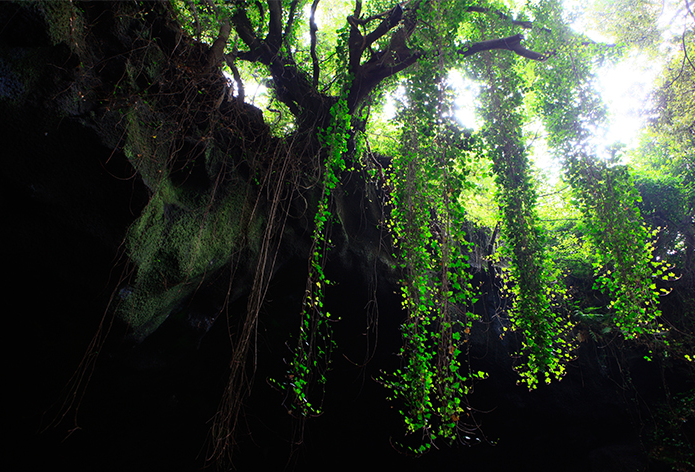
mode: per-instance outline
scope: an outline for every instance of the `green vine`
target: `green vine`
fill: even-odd
[[[521,333],[523,341],[520,355],[526,360],[516,367],[522,382],[532,389],[542,380],[548,384],[553,378],[560,379],[565,373],[565,365],[571,358],[572,343],[570,334],[572,324],[559,308],[565,296],[563,284],[559,282],[557,273],[545,250],[545,236],[536,211],[537,195],[532,179],[528,153],[523,136],[524,80],[516,65],[518,59],[509,55],[485,55],[483,59],[483,78],[490,84],[483,98],[482,113],[489,124],[484,133],[487,156],[492,162],[499,193],[497,198],[502,218],[502,234],[504,245],[500,255],[509,261],[510,267],[503,272],[503,292],[510,296],[513,305],[508,314],[515,330]]]
[[[658,307],[659,296],[668,293],[668,289],[656,286],[658,281],[675,279],[675,274],[671,272],[666,262],[653,256],[653,246],[651,242],[655,235],[644,225],[637,203],[641,200],[626,166],[609,167],[606,163],[576,158],[569,161],[568,178],[573,187],[581,210],[584,214],[589,238],[594,248],[597,261],[594,265],[596,279],[594,288],[608,293],[612,299],[609,305],[613,325],[621,331],[626,338],[632,339],[644,334],[657,335],[665,330],[657,320],[661,313]]]
[[[467,248],[459,222],[463,220],[464,210],[454,196],[459,194],[463,183],[461,168],[464,164],[458,150],[452,144],[453,137],[440,118],[446,99],[445,81],[439,64],[422,61],[419,65],[419,74],[436,78],[434,83],[422,81],[418,75],[406,82],[407,93],[413,104],[400,116],[403,123],[402,150],[393,160],[389,185],[393,190],[390,203],[391,211],[388,227],[394,238],[403,275],[401,282],[402,306],[407,315],[402,327],[403,344],[399,352],[403,365],[392,375],[382,377],[382,382],[391,392],[388,399],[402,405],[400,412],[408,435],[419,431],[423,438],[415,446],[402,446],[416,454],[426,453],[439,439],[449,443],[461,438],[460,432],[473,433],[462,420],[469,414],[465,399],[474,378],[485,378],[484,372],[464,374],[460,360],[474,316],[466,307],[475,303],[467,259],[463,252]]]
[[[577,45],[572,48],[558,49],[552,67],[537,68],[539,88],[534,105],[542,116],[549,134],[549,143],[563,161],[566,178],[573,189],[575,202],[580,208],[594,255],[595,287],[611,296],[609,307],[612,324],[630,340],[644,334],[650,334],[658,338],[664,330],[659,323],[658,297],[668,291],[657,286],[658,281],[675,279],[665,262],[654,257],[651,242],[653,235],[645,225],[637,205],[640,199],[627,168],[596,159],[597,153],[590,141],[591,134],[585,122],[597,126],[605,120],[605,110],[598,95],[589,84],[594,80],[592,64],[610,58],[611,51]],[[536,16],[542,18],[551,25],[556,44],[572,44],[572,33],[559,16],[552,0],[534,7]]]
[[[310,399],[314,376],[320,386],[324,386],[334,343],[332,339],[331,314],[324,309],[324,289],[331,283],[326,277],[324,270],[327,252],[331,244],[329,234],[331,215],[330,204],[331,194],[339,183],[341,173],[347,169],[345,158],[351,123],[346,100],[342,97],[330,109],[330,124],[319,132],[319,140],[325,156],[322,189],[314,219],[314,227],[309,264],[309,271],[302,308],[298,339],[288,369],[285,382],[271,381],[274,385],[288,394],[290,400],[285,404],[290,413],[303,417],[315,416],[321,413],[321,403]]]

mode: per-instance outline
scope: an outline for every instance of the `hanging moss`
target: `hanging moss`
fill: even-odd
[[[156,330],[172,311],[196,290],[204,279],[229,263],[231,256],[243,247],[253,252],[258,252],[257,242],[261,239],[264,217],[262,213],[255,212],[253,222],[249,221],[250,216],[246,213],[249,183],[237,176],[220,188],[208,184],[218,179],[221,168],[220,163],[233,158],[212,145],[193,159],[186,155],[185,166],[199,166],[203,175],[199,178],[207,183],[203,189],[191,185],[185,170],[179,172],[183,177],[174,180],[172,150],[173,134],[165,131],[176,125],[163,124],[158,118],[156,100],[141,99],[124,115],[127,134],[124,153],[153,193],[148,205],[130,229],[127,239],[128,255],[137,268],[133,284],[125,293],[117,308],[117,314],[131,327],[135,339],[143,339]]]
[[[46,18],[48,34],[53,44],[65,43],[69,45],[74,53],[84,49],[85,32],[86,30],[82,11],[72,2],[38,1],[35,4],[35,8]]]
[[[177,190],[166,180],[154,195],[140,217],[130,229],[127,240],[130,257],[137,267],[134,285],[127,292],[117,310],[119,316],[129,324],[136,338],[144,338],[156,329],[176,306],[196,289],[204,278],[214,273],[229,262],[232,254],[239,249],[245,241],[258,241],[263,222],[261,217],[255,218],[252,225],[247,225],[244,210],[245,195],[240,191],[230,193],[219,203],[210,207],[184,208],[176,201]],[[237,187],[243,189],[243,182]]]

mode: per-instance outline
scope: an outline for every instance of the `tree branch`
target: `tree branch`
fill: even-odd
[[[282,16],[281,4],[279,0],[269,0],[269,33],[265,40],[259,40],[244,9],[239,8],[232,18],[237,34],[250,50],[236,54],[238,59],[254,62],[258,62],[267,66],[273,79],[277,99],[286,105],[294,115],[300,118],[299,125],[302,126],[301,115],[317,115],[321,113],[323,98],[312,84],[311,80],[294,63],[292,59],[279,54],[279,49],[282,39],[279,20]]]
[[[348,16],[347,21],[350,26],[350,32],[348,42],[349,55],[348,62],[348,70],[354,75],[360,64],[362,55],[365,49],[365,44],[364,37],[360,31],[354,16]]]
[[[281,0],[268,0],[269,20],[269,31],[265,39],[265,42],[275,54],[278,52],[282,41],[282,7]]]
[[[319,1],[320,0],[314,0],[311,6],[310,17],[310,36],[311,40],[310,47],[310,52],[312,60],[313,70],[313,78],[312,83],[314,87],[318,87],[319,81],[320,70],[318,57],[316,51],[316,45],[317,41],[316,34],[318,29],[315,20],[315,14]]]
[[[251,22],[243,9],[238,9],[232,18],[236,32],[249,49],[249,52],[241,53],[237,57],[250,61],[256,61],[260,56],[262,47],[261,42],[256,36],[253,30]]]
[[[378,19],[382,19],[388,15],[391,10],[391,9],[381,13],[373,15],[369,17],[362,19],[355,15],[355,23],[361,26],[363,26],[370,22],[375,20]]]
[[[682,44],[683,48],[684,56],[687,60],[687,61],[693,69],[695,72],[695,66],[691,61],[688,55],[686,43],[685,41],[686,31],[684,31],[682,37]]]
[[[695,13],[694,15],[690,7],[689,2],[690,1],[686,0],[685,1],[686,8],[688,12],[695,21]]]
[[[355,3],[355,7],[353,15],[353,18],[357,19],[361,16],[362,2],[361,0],[356,0]]]
[[[235,58],[233,54],[231,55],[225,55],[224,58],[226,63],[232,72],[237,88],[238,93],[237,98],[240,103],[243,103],[245,99],[245,92],[244,85],[237,67],[234,62]]]
[[[347,20],[350,26],[348,67],[353,79],[348,97],[348,109],[355,111],[365,97],[375,89],[381,81],[409,67],[428,54],[422,51],[410,50],[406,43],[418,24],[416,14],[420,1],[411,1],[405,9],[399,4],[382,14],[360,20],[361,0],[356,0],[354,15],[349,16]],[[236,31],[249,50],[236,55],[239,59],[259,62],[268,66],[273,78],[277,98],[288,106],[295,116],[305,115],[317,119],[322,112],[317,111],[325,105],[325,97],[319,93],[320,64],[317,52],[317,28],[315,15],[320,0],[312,0],[309,24],[311,47],[312,73],[311,77],[303,73],[292,60],[279,54],[279,49],[282,42],[282,0],[268,0],[269,30],[265,40],[259,40],[245,11],[240,7],[232,18]],[[528,59],[542,61],[555,53],[543,54],[524,48],[521,43],[525,36],[518,34],[504,38],[478,42],[455,51],[462,57],[468,57],[480,52],[498,49],[508,50]],[[372,54],[368,61],[362,63],[363,51],[393,30],[387,49]],[[360,30],[363,25],[378,18],[382,19],[373,30],[364,36]],[[469,6],[470,11],[492,11]],[[519,22],[518,26],[529,27],[525,22]],[[492,12],[507,19],[501,12]],[[289,35],[289,25],[285,32]]]
[[[231,28],[229,20],[225,20],[221,25],[219,35],[207,52],[207,63],[208,67],[212,67],[219,63],[224,58],[224,51],[231,32]]]
[[[390,49],[374,57],[358,68],[348,100],[349,109],[354,109],[381,81],[405,69],[427,55],[426,53],[410,51],[404,44],[394,45],[393,51]],[[509,37],[479,42],[455,51],[463,57],[469,57],[480,52],[498,49],[509,50],[522,57],[533,60],[544,61],[556,53],[554,52],[543,54],[524,48],[521,44],[524,35],[519,34]]]
[[[384,36],[401,22],[404,16],[403,8],[398,4],[389,10],[378,15],[375,15],[363,20],[359,19],[361,8],[361,1],[357,1],[354,15],[348,17],[347,20],[350,26],[349,49],[349,71],[356,77],[360,72],[362,55],[367,48],[370,48],[373,43]],[[360,31],[359,26],[363,25],[370,21],[379,18],[383,18],[379,25],[371,32],[364,37]],[[412,28],[403,31],[403,45],[405,48],[405,40],[412,32]],[[384,57],[389,51],[382,53],[380,57]],[[414,26],[415,22],[410,20],[410,24]],[[414,14],[415,9],[411,9],[411,14]],[[404,57],[409,54],[401,55]],[[390,61],[389,65],[393,65]]]
[[[377,40],[385,35],[389,31],[398,25],[403,16],[403,11],[400,5],[398,3],[389,13],[389,15],[370,33],[365,38],[365,48],[370,46]]]
[[[481,52],[497,49],[503,49],[511,51],[520,56],[533,60],[544,61],[556,53],[554,52],[543,54],[527,49],[520,45],[524,37],[521,33],[516,35],[504,38],[482,41],[456,51],[461,57],[468,57]]]
[[[287,51],[290,51],[290,47],[289,40],[292,27],[295,19],[297,6],[298,6],[299,0],[293,0],[290,6],[289,14],[287,24],[285,25],[285,29],[283,35],[283,40],[285,43]]]
[[[196,38],[199,42],[201,39],[201,25],[200,25],[198,13],[194,3],[193,4],[193,0],[187,0],[187,5],[190,11],[194,18],[196,31]]]

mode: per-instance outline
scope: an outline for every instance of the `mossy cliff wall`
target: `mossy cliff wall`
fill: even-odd
[[[123,2],[79,5],[67,2],[38,2],[31,4],[5,6],[3,13],[11,26],[3,34],[0,90],[2,114],[18,139],[5,153],[27,181],[35,178],[25,156],[35,154],[52,163],[65,162],[64,168],[81,185],[92,186],[82,169],[71,168],[76,153],[84,153],[84,139],[58,145],[54,136],[68,125],[83,130],[100,149],[101,159],[91,155],[94,163],[118,169],[138,195],[148,194],[144,208],[130,208],[136,217],[125,235],[123,248],[133,266],[110,306],[128,326],[134,339],[143,340],[200,287],[225,267],[238,279],[231,292],[232,301],[249,290],[267,220],[266,195],[260,192],[260,181],[273,164],[268,158],[283,154],[282,142],[271,137],[259,110],[232,99],[227,92],[227,82],[219,70],[206,67],[205,46],[189,41],[169,19],[167,3],[152,3],[145,9],[134,3]],[[22,142],[28,128],[34,128],[36,136]],[[123,229],[110,236],[112,246]],[[298,232],[304,232],[307,220],[299,223]],[[255,136],[252,143],[245,142],[248,136]]]

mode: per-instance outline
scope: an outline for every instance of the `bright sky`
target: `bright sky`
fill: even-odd
[[[599,91],[609,110],[609,131],[603,139],[609,143],[619,141],[629,146],[633,144],[641,127],[644,123],[650,104],[650,96],[656,76],[661,67],[652,60],[650,60],[643,55],[634,54],[629,56],[614,66],[605,66],[599,72]]]
[[[625,144],[628,148],[636,145],[639,133],[647,118],[650,106],[650,98],[657,75],[663,67],[663,63],[645,55],[633,52],[614,65],[608,65],[598,70],[598,90],[608,109],[608,120],[607,127],[604,131],[597,130],[596,143],[602,147],[618,142]],[[453,71],[449,76],[450,82],[458,91],[456,102],[458,109],[456,117],[464,127],[476,128],[480,125],[476,117],[474,104],[477,94],[477,85],[463,80],[459,72]],[[664,40],[680,36],[689,17],[683,9],[681,0],[663,0],[663,7],[658,26],[664,31]],[[580,21],[573,26],[577,31],[582,31],[597,42],[614,43],[613,39],[585,27]],[[538,153],[535,157],[541,167],[551,166],[542,146],[536,146]],[[586,8],[579,0],[564,0],[570,8]]]
[[[627,57],[618,64],[604,67],[598,71],[598,85],[601,96],[609,109],[609,118],[608,131],[605,136],[597,136],[598,141],[608,143],[619,141],[629,145],[634,142],[643,123],[649,104],[649,98],[656,75],[660,69],[660,65],[642,55],[634,54]],[[458,91],[456,102],[457,108],[456,117],[464,127],[476,128],[480,125],[475,112],[475,102],[479,87],[474,83],[464,80],[458,71],[452,71],[449,75],[450,84]]]
[[[636,139],[648,116],[650,105],[650,97],[658,74],[662,69],[668,53],[667,43],[673,38],[681,35],[687,22],[692,22],[684,8],[682,0],[658,0],[657,5],[661,7],[661,14],[658,21],[658,26],[662,31],[663,42],[662,49],[663,54],[659,59],[632,51],[617,64],[605,66],[598,71],[598,85],[601,96],[608,108],[609,114],[608,132],[604,135],[596,137],[598,142],[606,145],[616,142],[621,142],[629,147],[636,145]],[[576,31],[581,31],[595,41],[609,44],[614,42],[613,38],[607,37],[599,32],[586,27],[581,18],[572,26]],[[572,9],[587,8],[583,0],[565,0],[565,5]]]

